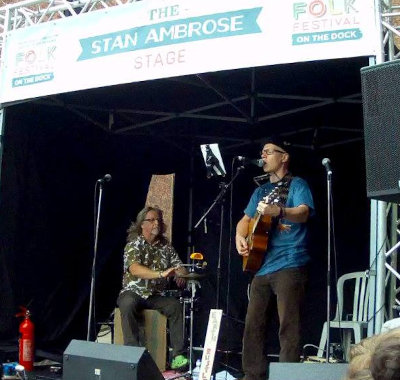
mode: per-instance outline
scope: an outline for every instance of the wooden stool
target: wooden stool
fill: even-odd
[[[144,317],[144,324],[146,343],[146,347],[160,371],[163,372],[166,368],[167,340],[167,318],[156,310],[146,309],[143,311]],[[116,308],[114,315],[114,343],[117,344],[123,345],[123,337],[121,323],[121,316],[119,308]]]

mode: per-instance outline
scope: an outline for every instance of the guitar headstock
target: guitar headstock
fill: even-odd
[[[279,201],[279,194],[278,187],[280,186],[277,186],[273,188],[272,191],[263,198],[263,202],[269,204],[278,203]]]

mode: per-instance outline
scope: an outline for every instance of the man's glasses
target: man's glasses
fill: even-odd
[[[156,221],[160,222],[158,223],[162,222],[162,219],[160,218],[149,218],[142,220],[145,221],[153,223]]]
[[[269,149],[267,150],[262,150],[260,151],[260,155],[266,154],[267,155],[273,155],[275,153],[280,153],[285,154],[286,152],[281,150],[273,149]]]

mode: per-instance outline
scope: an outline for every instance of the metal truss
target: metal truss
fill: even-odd
[[[384,256],[385,259],[384,264],[386,270],[384,287],[385,289],[385,298],[384,302],[385,306],[385,319],[390,320],[399,315],[400,307],[400,274],[398,270],[398,260],[397,253],[400,246],[399,236],[400,234],[399,205],[392,203],[387,205],[387,231],[386,248]]]
[[[384,266],[387,270],[385,279],[386,299],[386,315],[387,319],[391,319],[399,314],[393,310],[400,306],[400,274],[398,270],[398,264],[397,253],[400,246],[399,238],[400,232],[399,205],[392,203],[387,205],[387,229],[388,235],[386,241],[387,252],[385,254],[386,261]],[[400,58],[400,0],[384,0],[381,5],[382,43],[385,53],[384,61],[392,61]],[[394,103],[397,100],[393,99]]]
[[[382,42],[385,49],[386,54],[385,60],[388,61],[399,59],[400,55],[400,0],[383,0],[381,4],[381,22],[383,29]]]
[[[0,49],[2,49],[5,40],[5,36],[7,32],[18,29],[25,28],[38,24],[44,23],[58,19],[68,17],[76,17],[82,14],[94,11],[137,1],[138,0],[74,0],[70,1],[66,0],[26,0],[16,3],[10,4],[0,8]]]

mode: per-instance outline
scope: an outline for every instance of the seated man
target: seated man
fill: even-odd
[[[127,243],[124,250],[124,269],[122,289],[117,301],[121,314],[122,331],[125,345],[144,346],[143,328],[142,323],[143,317],[141,312],[144,308],[157,310],[167,317],[170,333],[170,342],[173,353],[173,360],[170,367],[175,370],[182,369],[188,365],[188,360],[184,354],[186,350],[184,346],[182,306],[176,298],[164,296],[160,293],[166,288],[168,278],[173,277],[178,286],[183,286],[186,282],[177,276],[187,273],[176,251],[164,236],[165,228],[162,211],[156,207],[146,207],[138,213],[136,221],[132,223],[128,230]]]

